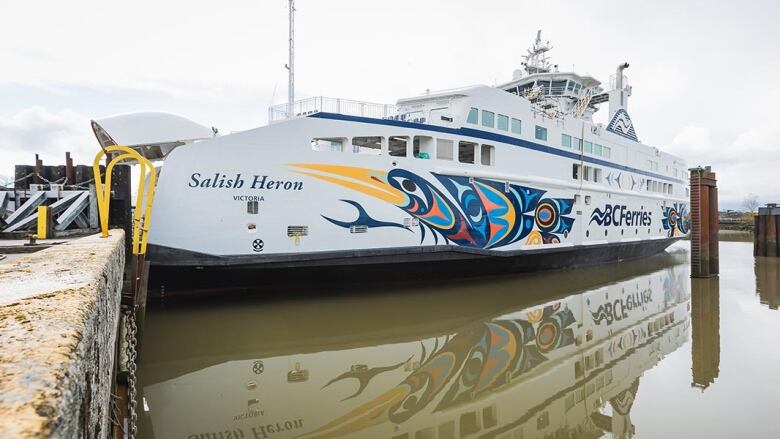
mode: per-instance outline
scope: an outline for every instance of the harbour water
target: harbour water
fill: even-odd
[[[527,275],[463,279],[447,283],[312,285],[291,291],[266,287],[247,297],[185,303],[177,300],[148,308],[141,352],[139,399],[141,437],[198,439],[324,437],[423,439],[469,437],[532,438],[613,437],[617,438],[776,437],[780,427],[780,358],[775,337],[780,333],[780,265],[777,260],[754,259],[750,242],[720,242],[721,277],[703,280],[689,278],[688,244],[680,242],[659,257],[587,269]]]

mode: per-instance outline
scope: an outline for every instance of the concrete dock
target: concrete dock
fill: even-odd
[[[37,437],[108,437],[112,429],[110,408],[125,257],[124,232],[112,229],[110,238],[102,238],[95,235],[54,246],[38,252],[0,261],[0,437],[18,438]]]

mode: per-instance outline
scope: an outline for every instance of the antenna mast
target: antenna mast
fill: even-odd
[[[289,60],[286,66],[288,70],[288,117],[292,117],[294,113],[294,13],[295,11],[294,0],[289,0]]]

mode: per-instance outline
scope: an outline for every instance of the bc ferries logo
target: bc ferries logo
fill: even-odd
[[[606,204],[603,210],[595,208],[591,215],[589,224],[594,222],[601,226],[650,226],[652,222],[652,212],[643,210],[629,210],[627,206],[623,205],[612,205]]]
[[[621,136],[639,142],[632,122],[627,112],[623,109],[618,109],[607,127],[607,131],[612,132]]]

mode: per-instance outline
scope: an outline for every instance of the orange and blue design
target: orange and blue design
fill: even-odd
[[[317,164],[293,164],[297,172],[351,189],[393,204],[419,221],[422,243],[428,231],[432,234],[437,245],[441,236],[445,242],[467,247],[489,249],[501,247],[526,239],[526,244],[542,244],[559,243],[562,236],[567,237],[574,224],[574,218],[568,216],[573,208],[573,199],[563,198],[543,198],[546,191],[534,188],[482,178],[455,176],[431,173],[434,178],[446,191],[441,190],[430,181],[408,170],[396,168],[388,172],[348,166]],[[322,215],[328,221],[338,226],[347,228],[358,225],[373,227],[405,227],[401,224],[376,220],[369,215],[361,204],[353,200],[342,200],[358,209],[358,218],[354,221],[342,221]]]

